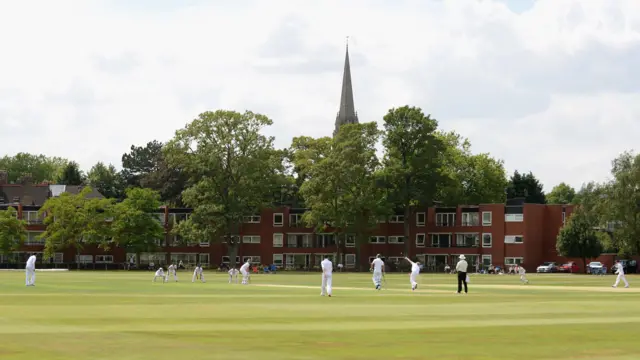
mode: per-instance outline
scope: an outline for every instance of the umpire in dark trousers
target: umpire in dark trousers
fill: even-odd
[[[467,280],[467,274],[468,264],[465,259],[465,255],[460,255],[459,257],[459,261],[456,266],[456,270],[458,279],[458,289],[457,293],[460,294],[462,291],[462,287],[464,283],[464,289],[465,295],[468,291],[467,283],[466,278]]]

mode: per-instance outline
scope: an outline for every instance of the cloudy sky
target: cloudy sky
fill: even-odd
[[[356,107],[361,121],[380,121],[389,108],[411,103],[436,117],[443,129],[456,131],[470,139],[476,152],[487,152],[504,160],[508,170],[534,171],[548,190],[562,180],[579,187],[585,181],[608,178],[611,158],[637,145],[640,127],[640,1],[636,0],[325,0],[321,1],[279,0],[174,0],[2,0],[0,8],[0,155],[24,151],[72,158],[87,169],[100,160],[120,166],[120,156],[133,144],[141,145],[153,139],[166,140],[202,111],[220,108],[261,112],[274,119],[274,126],[266,131],[277,136],[277,146],[287,147],[292,137],[300,135],[323,136],[331,135],[339,102],[345,38],[349,36]]]

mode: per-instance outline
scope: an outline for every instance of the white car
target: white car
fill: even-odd
[[[600,262],[589,262],[591,263],[587,264],[587,269],[588,273],[592,274],[596,274],[605,275],[607,270],[606,266]]]
[[[544,263],[538,267],[537,267],[536,271],[539,273],[554,273],[557,271],[557,267],[555,263],[553,262],[546,262]]]

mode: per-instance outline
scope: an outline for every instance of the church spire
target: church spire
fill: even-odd
[[[355,109],[352,84],[348,46],[348,36],[347,38],[346,51],[343,76],[341,97],[339,110],[336,118],[335,125],[334,136],[336,135],[340,126],[344,124],[355,123],[359,122]]]

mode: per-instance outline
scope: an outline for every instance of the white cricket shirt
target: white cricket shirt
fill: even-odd
[[[35,268],[36,256],[32,255],[28,258],[26,265],[26,268],[30,268],[31,269]]]
[[[379,258],[377,258],[373,260],[372,265],[374,272],[382,272],[382,267],[384,266],[384,262]]]
[[[468,267],[468,263],[464,260],[460,260],[457,264],[456,267],[456,271],[461,272],[467,272]]]
[[[250,267],[250,263],[246,262],[248,263],[243,264],[240,269],[241,272],[248,272],[248,271]]]
[[[326,275],[332,275],[333,267],[332,268],[332,263],[329,259],[325,259],[321,262],[321,266],[323,271]]]

